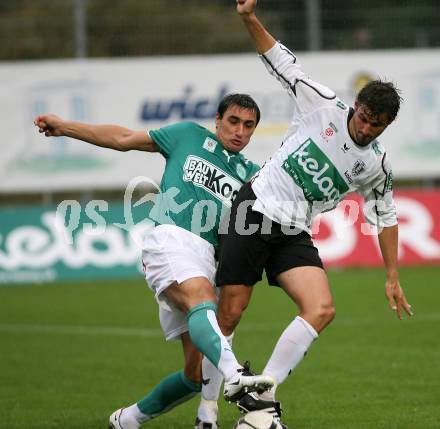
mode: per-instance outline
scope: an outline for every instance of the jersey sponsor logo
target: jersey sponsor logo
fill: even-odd
[[[310,201],[336,201],[340,199],[342,195],[348,191],[349,187],[334,165],[321,149],[319,148],[313,140],[309,138],[294,152],[290,154],[283,164],[283,169],[292,177],[295,182],[303,191],[305,198]]]
[[[223,171],[215,165],[197,156],[189,155],[186,160],[183,169],[184,169],[183,180],[186,182],[192,182],[195,186],[203,188],[210,193],[224,204],[229,207],[238,191],[243,184]]]
[[[207,150],[212,153],[214,152],[217,145],[217,141],[207,136],[203,144],[203,148]]]

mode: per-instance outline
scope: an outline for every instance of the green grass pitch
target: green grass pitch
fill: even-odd
[[[165,375],[180,368],[183,362],[179,342],[166,344],[159,329],[156,306],[152,294],[140,280],[11,287],[0,287],[0,429],[106,429],[108,415],[118,407],[130,404],[141,398]],[[401,269],[401,281],[416,315],[410,320],[399,321],[387,307],[383,289],[384,271],[370,269],[329,272],[337,310],[337,318],[311,348],[306,359],[278,390],[284,410],[284,421],[293,429],[440,429],[440,266]],[[280,290],[261,284],[256,288],[251,305],[242,320],[235,338],[235,350],[240,360],[250,359],[255,370],[261,371],[282,329],[296,315],[296,308]],[[145,428],[192,429],[198,402],[193,400],[146,424]],[[219,423],[222,429],[230,429],[239,415],[234,406],[226,404],[221,398]]]

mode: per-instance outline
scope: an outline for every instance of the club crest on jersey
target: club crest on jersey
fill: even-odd
[[[233,199],[242,185],[240,182],[223,171],[215,165],[197,156],[189,155],[186,160],[183,169],[184,170],[183,179],[186,182],[191,182],[196,186],[204,189],[215,197],[228,207],[230,207]]]
[[[236,166],[236,170],[238,177],[244,181],[246,177],[246,168],[241,164],[237,164]]]
[[[352,174],[353,176],[357,176],[361,174],[365,169],[366,166],[365,162],[361,160],[357,160],[352,169]]]
[[[209,137],[206,137],[202,147],[212,153],[213,153],[217,145],[217,141]]]

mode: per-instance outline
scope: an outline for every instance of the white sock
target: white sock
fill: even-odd
[[[287,377],[302,360],[313,341],[319,336],[316,330],[305,320],[298,315],[287,327],[281,335],[263,372],[264,375],[269,375],[275,379],[277,385],[283,382]],[[269,397],[269,400],[274,400],[276,386],[275,389],[271,389],[264,398]]]
[[[217,423],[218,407],[217,400],[207,400],[202,397],[199,405],[198,412],[198,417],[201,421],[211,423]]]
[[[242,367],[237,360],[233,351],[232,350],[231,342],[222,333],[219,326],[215,313],[212,311],[208,311],[207,314],[208,321],[213,329],[217,334],[220,339],[220,359],[217,365],[218,370],[220,370],[226,381],[234,378],[238,374],[238,370]]]
[[[201,394],[202,398],[211,401],[217,401],[219,397],[220,389],[221,385],[223,381],[223,377],[219,370],[205,357],[203,357],[202,364],[202,387]]]
[[[214,365],[204,356],[202,363],[202,384],[201,399],[198,411],[198,418],[202,421],[212,423],[217,422],[218,407],[217,402],[220,395],[221,386],[223,381],[222,375]],[[234,333],[229,336],[225,337],[231,347]]]
[[[128,425],[135,425],[139,426],[142,423],[150,419],[150,417],[142,413],[139,409],[136,403],[124,409],[121,415],[120,420],[122,425],[126,425],[132,427]]]

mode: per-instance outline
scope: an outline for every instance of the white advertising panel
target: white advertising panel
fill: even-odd
[[[256,55],[252,54],[239,55],[147,58],[133,59],[109,59],[0,63],[0,124],[2,132],[0,143],[0,192],[27,192],[47,190],[124,188],[133,176],[144,175],[159,182],[164,163],[159,154],[119,152],[99,148],[66,138],[46,139],[38,133],[32,122],[37,114],[51,112],[72,120],[94,123],[113,123],[136,129],[152,129],[181,120],[194,121],[213,129],[216,106],[224,94],[231,92],[245,92],[251,94],[261,106],[262,119],[252,142],[246,150],[247,157],[261,164],[279,147],[290,120],[291,112],[290,99],[277,81],[268,74]],[[396,178],[440,177],[440,50],[380,51],[299,54],[299,60],[307,73],[314,79],[332,88],[346,103],[352,103],[360,82],[379,76],[392,80],[401,88],[405,101],[397,121],[386,130],[380,141],[388,148]]]

